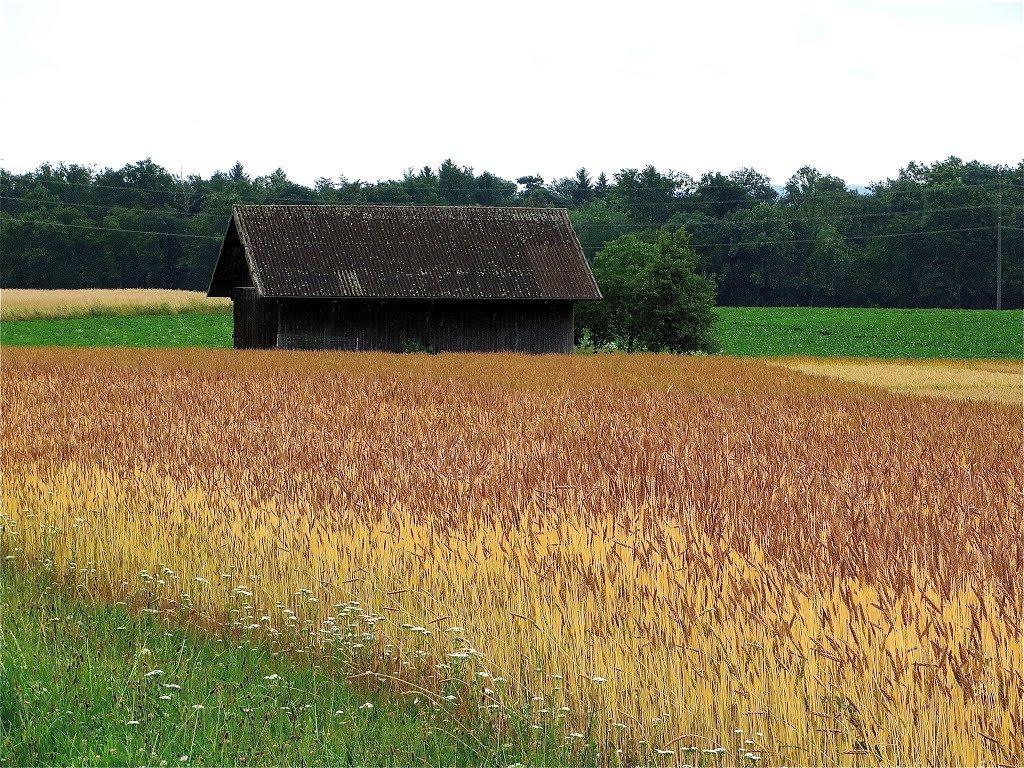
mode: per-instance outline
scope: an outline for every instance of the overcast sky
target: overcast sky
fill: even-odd
[[[240,160],[253,176],[283,168],[292,180],[311,185],[319,176],[369,180],[399,178],[407,167],[436,166],[444,159],[509,178],[538,173],[550,181],[585,166],[594,174],[650,164],[692,175],[752,166],[780,184],[804,164],[860,185],[892,177],[911,160],[931,162],[951,156],[1015,165],[1024,158],[1022,82],[1024,50],[1021,0],[807,0],[720,0],[583,2],[355,2],[101,1],[0,0],[0,166],[17,173],[32,170],[45,161],[116,167],[148,157],[172,172],[207,176]]]

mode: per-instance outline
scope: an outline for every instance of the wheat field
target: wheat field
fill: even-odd
[[[847,358],[780,358],[775,363],[801,372],[838,378],[849,381],[883,387],[891,391],[933,397],[1001,402],[1024,407],[1024,373],[1020,360],[956,360],[893,361]]]
[[[1006,404],[915,398],[741,359],[631,356],[552,357],[252,352],[4,349],[0,377],[3,408],[2,540],[4,557],[63,573],[94,595],[245,635],[348,669],[353,679],[433,698],[467,724],[480,717],[595,746],[601,763],[791,765],[1019,765],[1022,761],[1022,416]]]
[[[3,288],[0,292],[0,321],[12,321],[42,319],[65,319],[104,316],[130,316],[152,314],[163,315],[193,313],[225,313],[231,311],[230,299],[208,298],[203,292],[166,289],[21,289]]]

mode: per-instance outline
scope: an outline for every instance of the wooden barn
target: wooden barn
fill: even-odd
[[[570,353],[574,342],[573,310],[575,301],[600,299],[600,292],[564,209],[415,206],[235,205],[207,295],[233,299],[235,348],[266,348],[359,350],[508,351],[539,353]]]

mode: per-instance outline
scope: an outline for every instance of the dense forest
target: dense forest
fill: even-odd
[[[35,288],[152,287],[206,290],[233,203],[554,206],[568,208],[580,240],[590,259],[607,243],[629,233],[654,244],[661,233],[686,229],[698,256],[697,271],[716,280],[718,304],[737,305],[994,308],[997,300],[997,239],[1002,241],[1002,308],[1024,307],[1024,167],[994,166],[952,158],[931,164],[910,163],[894,177],[862,191],[849,190],[844,180],[809,167],[800,168],[782,188],[774,188],[766,177],[751,169],[693,177],[650,167],[593,175],[582,167],[573,177],[549,181],[535,175],[508,180],[445,160],[438,168],[409,169],[401,179],[373,183],[322,178],[311,188],[290,181],[283,170],[252,179],[240,163],[209,178],[177,177],[147,159],[117,170],[46,164],[27,174],[0,173],[0,286]]]

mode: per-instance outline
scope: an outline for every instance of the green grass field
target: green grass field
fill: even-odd
[[[165,347],[200,347],[207,348],[230,347],[232,343],[232,314],[196,314],[94,317],[73,319],[39,319],[20,321],[0,322],[0,344],[24,346]]]
[[[842,309],[816,308],[739,308],[723,307],[718,309],[718,331],[723,354],[751,356],[784,356],[788,355],[893,358],[1024,358],[1024,314],[1020,311]],[[231,347],[231,314],[184,314],[176,315],[16,321],[0,323],[0,344],[46,346],[52,345],[146,347]]]
[[[524,725],[495,732],[465,701],[445,702],[410,690],[399,692],[372,681],[349,682],[347,666],[325,659],[315,666],[300,654],[252,641],[237,632],[221,635],[185,627],[186,616],[163,610],[102,604],[87,598],[88,574],[78,574],[77,587],[36,566],[25,567],[0,560],[0,766],[57,765],[121,766],[126,765],[509,765],[518,762],[533,765],[563,765],[580,762],[580,746],[566,752],[564,737],[540,739]]]
[[[802,355],[819,357],[922,358],[1002,358],[1019,359],[1024,357],[1024,311],[821,308],[722,308],[718,309],[718,330],[724,353],[735,355],[772,356]]]

